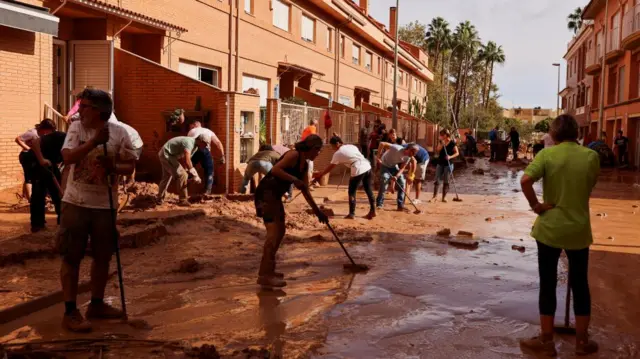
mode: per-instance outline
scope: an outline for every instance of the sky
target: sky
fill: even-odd
[[[589,0],[399,0],[399,23],[403,25],[416,20],[426,24],[430,23],[432,18],[439,16],[447,20],[453,30],[458,23],[468,20],[475,25],[483,42],[494,41],[503,47],[506,57],[505,65],[494,70],[494,80],[500,90],[500,102],[503,107],[517,107],[528,108],[538,106],[545,108],[556,108],[557,67],[552,67],[553,63],[561,62],[561,89],[564,88],[566,64],[563,58],[573,34],[567,28],[567,17],[577,6],[584,7]],[[388,27],[389,19],[389,8],[396,5],[396,0],[370,0],[370,14]]]

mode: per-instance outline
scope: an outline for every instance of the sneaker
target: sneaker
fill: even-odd
[[[123,318],[124,314],[121,310],[113,307],[105,303],[100,304],[89,304],[86,314],[86,317],[90,319],[116,319]]]
[[[44,225],[40,225],[42,226],[32,226],[31,229],[31,233],[37,233],[41,231],[46,230],[46,226]]]
[[[437,201],[437,197],[434,197],[430,200],[428,201],[431,203],[436,203]]]
[[[413,202],[415,205],[418,205],[422,203],[421,200],[417,199],[414,199]]]
[[[372,211],[368,213],[364,218],[368,220],[371,220],[377,216],[376,212],[374,211]]]
[[[586,339],[588,340],[577,340],[576,343],[576,355],[581,356],[589,355],[598,352],[599,348],[598,344],[595,341]]]
[[[537,336],[529,339],[524,339],[520,340],[520,346],[525,349],[526,349],[535,353],[542,354],[549,357],[553,357],[557,356],[557,352],[555,346],[555,342],[552,340],[544,340],[541,336]]]
[[[382,210],[384,208],[383,205],[377,205],[377,210]]]
[[[92,326],[90,322],[85,319],[82,315],[79,310],[76,310],[70,314],[65,314],[63,317],[62,324],[63,328],[73,332],[77,332],[84,333],[92,331]]]
[[[345,219],[355,219],[355,214],[348,214],[349,215],[345,216]]]
[[[443,203],[447,203],[448,201],[444,198],[440,201]]]
[[[264,287],[273,288],[281,288],[287,286],[286,282],[282,279],[277,278],[274,274],[274,276],[260,276],[257,281],[257,285],[258,284]]]
[[[404,212],[408,210],[403,206],[398,206],[397,209],[398,212]]]

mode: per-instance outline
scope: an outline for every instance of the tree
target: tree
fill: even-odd
[[[502,46],[498,46],[495,42],[489,41],[481,50],[479,55],[485,65],[485,84],[483,88],[483,104],[486,108],[488,102],[492,85],[493,77],[493,73],[494,67],[496,63],[502,65],[505,63],[506,59]]]
[[[451,33],[448,22],[441,17],[437,17],[433,19],[429,25],[429,31],[426,42],[428,53],[433,57],[433,67],[437,68],[442,55],[445,48],[447,48],[451,37]]]
[[[550,124],[553,119],[549,117],[537,123],[536,124],[534,128],[536,132],[540,132],[547,133],[549,132]]]
[[[470,71],[473,64],[476,63],[476,57],[478,53],[478,49],[481,44],[477,30],[468,20],[458,25],[453,36],[453,49],[452,56],[455,56],[458,66],[454,96],[452,121],[455,129],[458,127],[457,121],[460,111],[462,103],[466,96],[466,88],[468,80],[470,76]]]
[[[578,7],[567,17],[567,26],[569,30],[574,32],[574,34],[578,34],[577,33],[581,28],[583,23],[582,16],[582,8]]]
[[[427,42],[425,37],[426,35],[427,29],[426,25],[419,22],[419,21],[415,21],[403,26],[398,29],[399,39],[421,48],[426,52],[427,50]]]

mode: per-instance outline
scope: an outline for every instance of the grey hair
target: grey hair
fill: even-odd
[[[556,143],[559,143],[567,141],[577,141],[579,132],[579,127],[577,122],[573,116],[566,114],[559,116],[551,123],[549,132]]]
[[[109,93],[102,90],[90,88],[85,88],[81,95],[82,99],[85,99],[91,102],[100,113],[100,117],[104,122],[108,121],[112,114],[113,110],[113,101]]]
[[[411,143],[407,144],[407,150],[412,150],[419,151],[420,149],[419,145],[415,143]]]

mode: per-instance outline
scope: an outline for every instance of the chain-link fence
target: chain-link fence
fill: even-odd
[[[284,145],[289,145],[294,144],[300,140],[303,130],[308,126],[307,113],[307,107],[298,105],[282,103],[280,111],[281,115],[280,122],[280,143]]]
[[[332,122],[331,128],[327,129],[325,126],[324,116],[326,109],[284,103],[281,104],[280,139],[282,144],[287,145],[293,144],[297,142],[301,139],[301,135],[305,128],[314,120],[318,120],[318,130],[317,134],[326,141],[327,137],[335,133],[339,135],[345,143],[357,143],[359,130],[361,125],[360,117],[360,113],[351,113],[329,110]]]

